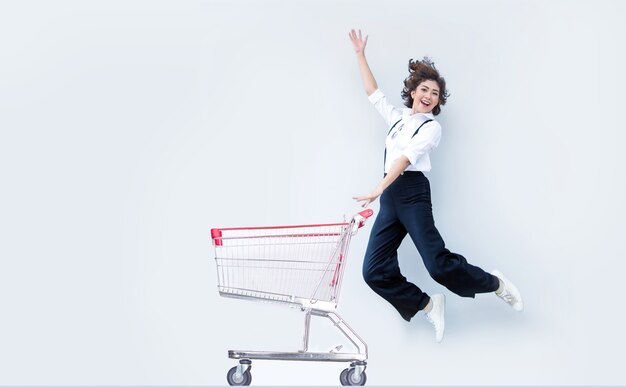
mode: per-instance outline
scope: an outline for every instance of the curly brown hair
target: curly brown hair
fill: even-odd
[[[432,111],[433,115],[438,115],[441,111],[440,107],[446,103],[449,94],[446,88],[445,78],[441,77],[432,60],[426,56],[421,60],[414,61],[413,58],[409,60],[408,68],[410,73],[408,77],[404,80],[404,86],[401,95],[405,102],[404,105],[411,109],[413,105],[413,99],[410,93],[413,91],[423,82],[427,80],[431,80],[437,83],[440,87],[439,102],[437,106]]]

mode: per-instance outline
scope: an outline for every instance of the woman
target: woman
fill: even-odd
[[[353,198],[365,207],[380,196],[380,210],[372,229],[363,265],[363,275],[366,282],[373,290],[393,305],[407,322],[419,311],[423,311],[434,327],[437,343],[442,340],[445,327],[444,322],[445,296],[441,294],[429,296],[405,278],[398,267],[397,250],[405,236],[409,234],[418,250],[431,277],[457,295],[473,298],[478,293],[488,293],[493,292],[516,310],[523,311],[523,301],[517,288],[498,271],[490,273],[468,263],[463,256],[449,251],[435,226],[432,211],[429,181],[423,173],[431,170],[429,154],[439,143],[441,136],[441,126],[433,117],[439,114],[448,97],[444,78],[440,76],[433,63],[426,57],[420,61],[409,60],[409,75],[404,82],[402,96],[408,109],[398,109],[388,103],[385,96],[379,89],[366,60],[364,52],[367,42],[367,36],[363,39],[360,31],[351,30],[349,35],[356,53],[363,82],[369,99],[385,120],[389,131],[386,141],[384,177],[370,194]]]

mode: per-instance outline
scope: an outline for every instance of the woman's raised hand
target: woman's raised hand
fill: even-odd
[[[356,53],[363,53],[365,49],[367,42],[368,37],[367,34],[364,40],[362,37],[361,30],[358,30],[358,36],[356,31],[353,29],[348,33]]]

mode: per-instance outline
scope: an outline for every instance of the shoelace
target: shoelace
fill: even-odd
[[[427,320],[431,323],[435,330],[436,335],[439,336],[439,335],[441,331],[440,327],[437,326],[432,318],[427,314],[426,315]]]
[[[434,321],[430,316],[430,314],[426,314],[426,317],[429,322],[433,325],[436,330],[437,333],[438,331],[439,333],[440,329],[437,325],[436,326]]]
[[[514,304],[516,302],[516,298],[512,295],[506,290],[504,290],[500,296],[500,297],[508,303],[510,304]]]

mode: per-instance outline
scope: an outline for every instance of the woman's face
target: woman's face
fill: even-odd
[[[439,87],[438,83],[432,80],[426,80],[421,83],[418,86],[415,90],[410,93],[413,99],[413,104],[412,109],[413,113],[429,113],[436,107],[439,102]]]

